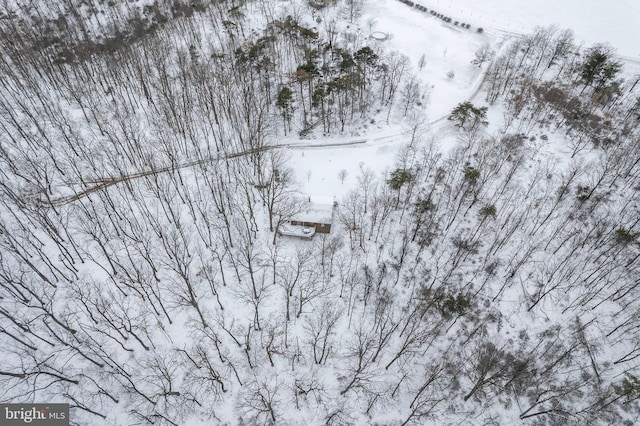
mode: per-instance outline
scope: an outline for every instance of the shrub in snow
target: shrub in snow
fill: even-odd
[[[441,315],[445,318],[449,319],[461,316],[465,314],[471,305],[471,301],[470,297],[466,296],[461,293],[456,295],[439,293],[435,295],[435,300]]]
[[[390,178],[387,182],[391,188],[395,190],[399,190],[403,185],[412,181],[414,177],[412,173],[406,169],[395,169],[391,174]]]
[[[635,241],[638,236],[638,234],[632,232],[625,228],[618,228],[615,233],[615,237],[616,243],[623,245],[627,245]]]
[[[616,391],[621,395],[625,396],[628,402],[635,399],[640,399],[640,381],[637,377],[630,373],[626,373],[627,377],[622,381],[622,386]]]
[[[473,185],[477,182],[480,176],[480,171],[472,166],[468,165],[465,167],[464,176],[464,180],[468,182]]]
[[[457,127],[468,129],[466,128],[472,129],[479,125],[486,125],[489,123],[486,119],[487,107],[477,107],[470,102],[466,101],[456,106],[452,111],[448,119],[455,122]]]
[[[486,205],[480,209],[480,215],[483,217],[495,217],[497,211],[495,206],[493,205]]]

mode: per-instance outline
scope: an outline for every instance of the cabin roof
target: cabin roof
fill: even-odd
[[[302,211],[293,217],[292,221],[327,224],[331,224],[332,220],[334,205],[333,197],[308,197]]]

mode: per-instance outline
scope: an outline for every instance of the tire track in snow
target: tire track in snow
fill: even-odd
[[[96,185],[87,187],[71,195],[54,198],[49,198],[45,200],[41,198],[36,201],[42,205],[58,206],[68,204],[88,196],[93,193],[117,184],[141,178],[168,172],[175,171],[221,160],[232,159],[275,149],[305,149],[350,146],[364,144],[368,141],[361,138],[359,139],[336,143],[304,144],[277,144],[249,150],[196,160],[188,161],[177,164],[156,168],[145,171],[115,177],[87,180],[87,181]]]

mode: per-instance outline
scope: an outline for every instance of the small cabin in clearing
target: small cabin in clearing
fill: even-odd
[[[305,239],[310,239],[316,234],[329,234],[331,230],[334,214],[337,207],[337,202],[317,202],[309,197],[307,202],[302,211],[294,216],[287,224],[283,225],[279,231],[281,235],[295,236]]]

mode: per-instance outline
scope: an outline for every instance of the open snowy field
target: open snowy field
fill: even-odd
[[[426,119],[431,121],[448,114],[459,101],[470,96],[479,85],[481,73],[479,68],[471,64],[475,53],[482,45],[491,42],[486,35],[479,34],[472,30],[463,30],[394,0],[387,0],[379,2],[368,1],[363,9],[364,13],[360,21],[364,26],[373,21],[373,30],[389,34],[390,38],[385,48],[399,51],[411,60],[411,68],[427,87],[429,98],[426,110]],[[419,63],[423,54],[425,58],[424,68],[420,69]],[[451,79],[447,75],[451,70],[455,74]]]
[[[606,42],[617,48],[620,55],[640,61],[640,48],[637,43],[640,39],[640,3],[634,0],[613,0],[605,2],[597,0],[488,0],[484,1],[468,0],[424,0],[419,2],[425,6],[470,22],[485,28],[496,28],[511,32],[522,33],[530,32],[535,26],[557,25],[562,28],[569,28],[574,30],[577,40],[582,41],[587,45]]]

